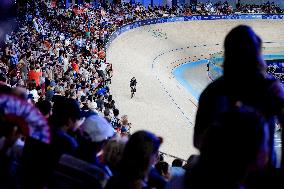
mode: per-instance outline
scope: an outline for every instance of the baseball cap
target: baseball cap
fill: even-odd
[[[82,131],[87,135],[92,142],[100,142],[114,136],[114,130],[110,123],[108,123],[106,119],[98,115],[92,115],[85,119],[85,120],[81,126]]]

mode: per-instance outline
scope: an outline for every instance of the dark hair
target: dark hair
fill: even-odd
[[[180,159],[174,159],[172,163],[172,167],[182,167],[183,163],[184,162]]]
[[[80,101],[82,102],[86,101],[86,96],[81,96]]]
[[[6,82],[7,80],[7,78],[5,74],[3,73],[1,73],[0,76],[0,81],[2,82]]]
[[[166,174],[169,170],[169,164],[167,162],[161,161],[159,162],[155,165],[155,167],[156,169],[161,176],[164,174]]]
[[[164,156],[161,152],[159,155],[158,161],[164,161]]]
[[[93,96],[92,95],[88,95],[87,99],[90,101],[93,101]]]
[[[61,127],[67,124],[69,119],[74,120],[72,121],[79,120],[81,117],[81,112],[79,106],[79,105],[76,100],[62,96],[59,96],[54,100],[53,111],[51,118],[52,123],[54,126]]]
[[[41,100],[43,101],[38,101],[36,104],[36,106],[44,116],[48,115],[51,111],[51,104],[50,102],[46,100]]]
[[[119,110],[118,109],[114,109],[113,112],[114,116],[118,116],[119,114]]]
[[[28,89],[31,90],[36,89],[36,83],[34,79],[28,83]]]
[[[107,107],[104,111],[104,116],[109,116],[110,112],[110,111]]]
[[[125,148],[121,162],[121,171],[124,177],[131,180],[134,179],[144,179],[145,175],[145,172],[149,169],[150,165],[150,159],[153,154],[157,153],[160,146],[162,142],[162,139],[157,137],[157,136],[150,132],[146,131],[138,131],[133,134],[126,145]]]
[[[255,34],[255,32],[248,26],[244,25],[240,25],[230,31],[228,35],[226,36],[224,45],[225,49],[224,60],[224,76],[231,78],[239,77],[241,73],[246,75],[244,76],[249,76],[264,70],[266,66],[261,56],[261,50],[262,42],[259,36]]]
[[[107,109],[111,108],[109,104],[106,102],[104,102],[104,107]]]
[[[108,102],[110,102],[114,99],[112,99],[112,95],[109,95],[108,98]]]

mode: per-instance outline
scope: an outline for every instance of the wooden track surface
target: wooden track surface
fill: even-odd
[[[111,45],[107,52],[107,61],[113,63],[114,73],[111,89],[117,105],[120,110],[121,114],[127,114],[133,125],[132,132],[136,130],[147,129],[165,138],[162,146],[161,151],[186,159],[196,151],[192,144],[192,139],[194,120],[198,102],[184,87],[179,84],[172,74],[173,68],[180,64],[201,59],[209,58],[210,54],[222,51],[223,41],[227,33],[234,27],[240,24],[246,24],[252,26],[255,31],[260,35],[263,41],[276,42],[284,42],[284,21],[276,20],[222,20],[218,21],[203,21],[185,22],[167,23],[141,27],[127,32],[118,37]],[[185,76],[188,82],[193,85],[196,90],[201,92],[210,81],[206,74],[206,65],[200,65],[185,71]],[[138,81],[136,97],[130,100],[130,92],[129,81],[134,75]],[[160,36],[156,33],[150,31],[158,31],[162,33]],[[270,46],[277,46],[277,43],[271,43]]]

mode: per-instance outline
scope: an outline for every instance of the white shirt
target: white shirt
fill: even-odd
[[[29,90],[28,94],[32,94],[35,102],[38,102],[38,100],[40,96],[38,94],[36,89],[34,89],[30,91]]]

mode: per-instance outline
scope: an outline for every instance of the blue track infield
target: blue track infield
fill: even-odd
[[[208,60],[198,60],[200,61],[186,63],[180,66],[179,66],[172,71],[174,72],[172,72],[174,76],[180,84],[188,90],[188,92],[192,94],[196,100],[198,100],[201,93],[201,91],[198,91],[192,87],[190,83],[184,78],[184,72],[188,69],[190,69],[196,66],[197,66],[208,63]]]

